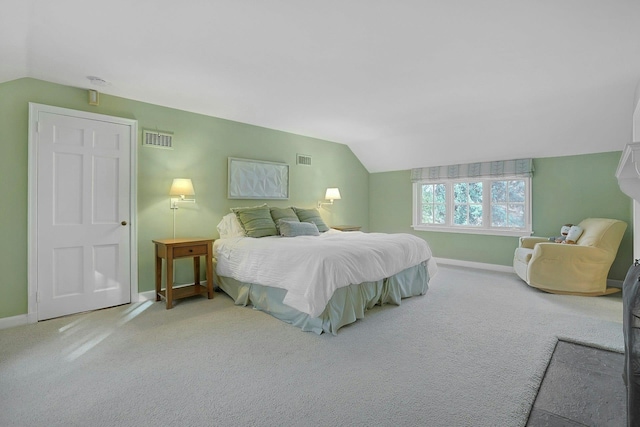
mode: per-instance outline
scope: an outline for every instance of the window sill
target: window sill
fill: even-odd
[[[422,231],[443,232],[452,233],[475,234],[485,235],[506,236],[516,237],[529,236],[533,234],[533,230],[511,229],[506,229],[502,230],[498,229],[483,229],[464,227],[438,226],[412,225],[412,228],[417,231]]]

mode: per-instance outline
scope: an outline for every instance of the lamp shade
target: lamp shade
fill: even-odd
[[[194,188],[191,179],[186,179],[181,178],[177,179],[174,179],[171,187],[169,195],[172,196],[191,196],[195,195]]]
[[[325,195],[325,199],[330,200],[337,200],[341,199],[341,196],[338,188],[327,188]]]

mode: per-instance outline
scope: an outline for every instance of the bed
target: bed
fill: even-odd
[[[401,299],[425,294],[430,280],[436,273],[437,267],[428,245],[424,240],[410,234],[347,232],[330,229],[324,232],[292,237],[273,235],[256,238],[224,233],[214,243],[214,272],[217,286],[234,300],[236,305],[251,306],[299,328],[319,334],[326,332],[335,335],[340,328],[364,317],[365,312],[376,305],[389,304],[400,305]]]

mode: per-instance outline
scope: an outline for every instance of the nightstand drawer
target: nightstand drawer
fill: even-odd
[[[188,257],[198,255],[207,255],[207,244],[204,245],[198,245],[183,247],[174,247],[173,252],[173,257],[175,258],[184,257]]]

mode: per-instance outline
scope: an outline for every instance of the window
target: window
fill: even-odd
[[[498,177],[485,176],[461,177],[459,167],[472,165],[444,166],[447,175],[459,175],[454,178],[444,178],[434,177],[434,168],[425,168],[412,171],[414,191],[414,208],[413,229],[420,230],[522,236],[531,234],[531,210],[530,195],[531,179],[530,174],[502,174]],[[476,168],[500,162],[474,164]]]
[[[446,214],[446,192],[444,184],[423,184],[420,189],[422,196],[422,204],[421,208],[422,216],[422,222],[430,224],[445,224]]]

